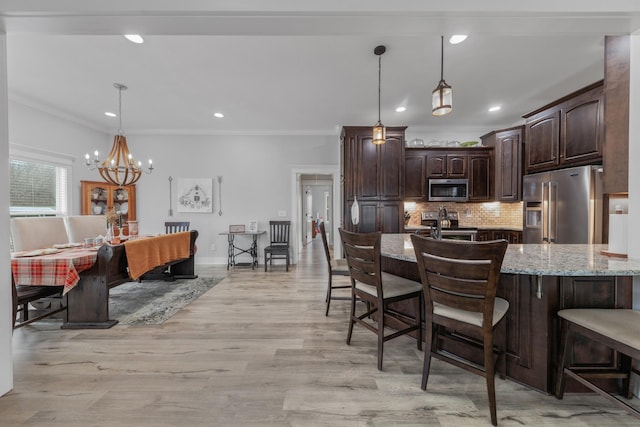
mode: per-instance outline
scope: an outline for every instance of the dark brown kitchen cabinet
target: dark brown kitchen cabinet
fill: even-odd
[[[399,212],[403,213],[403,202],[395,201],[358,201],[360,212],[359,224],[353,228],[362,233],[379,231],[383,231],[387,233],[397,233],[402,232],[404,225],[404,221],[399,220]]]
[[[491,165],[492,159],[491,153],[486,151],[480,151],[468,155],[469,201],[488,201],[492,200],[492,169]]]
[[[522,231],[515,230],[495,229],[484,229],[478,231],[476,235],[476,241],[486,241],[502,239],[506,240],[512,244],[522,244]]]
[[[525,168],[527,173],[550,170],[567,167],[598,163],[602,161],[604,128],[603,123],[603,82],[599,81],[552,103],[538,110],[523,116],[527,122],[525,126]]]
[[[426,150],[405,150],[404,178],[405,200],[416,201],[427,201],[426,186],[426,176],[425,163],[427,155]]]
[[[522,197],[522,155],[523,137],[524,129],[522,125],[518,127],[495,131],[481,137],[482,145],[494,148],[494,200],[504,202],[514,202],[521,201]]]
[[[501,273],[496,294],[510,303],[506,318],[506,347],[507,377],[547,394],[554,393],[560,324],[556,315],[559,310],[567,308],[631,308],[633,278],[629,276],[544,276]],[[591,364],[598,363],[605,369],[620,363],[620,355],[599,344],[582,338],[576,341],[570,352],[571,361],[576,364],[585,363]],[[413,280],[420,280],[417,263],[383,256],[382,261],[383,271]],[[441,350],[462,355],[481,364],[483,360],[482,351],[474,352],[463,342],[476,339],[454,331],[460,340],[443,340],[438,343]],[[587,390],[572,380],[567,381],[566,392],[584,392]],[[414,314],[413,304],[393,305],[397,310],[410,316]],[[602,386],[612,391],[616,389],[616,380],[603,380]]]
[[[372,127],[345,126],[342,130],[341,138],[342,148],[343,206],[343,227],[348,230],[361,232],[370,231],[380,231],[388,233],[401,232],[404,222],[403,216],[404,180],[404,134],[406,127],[387,127],[386,144],[376,145],[372,143]],[[356,198],[359,206],[359,223],[355,226],[351,220],[351,208]]]
[[[449,151],[433,151],[428,153],[426,161],[426,172],[427,178],[467,178],[468,173],[467,168],[468,157],[466,153],[457,153]]]

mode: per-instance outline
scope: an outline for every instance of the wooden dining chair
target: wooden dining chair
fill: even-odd
[[[336,259],[332,258],[327,238],[325,226],[324,222],[320,222],[319,227],[328,268],[328,280],[326,300],[326,309],[325,316],[328,316],[331,300],[350,300],[350,296],[333,296],[331,292],[335,289],[343,289],[350,288],[351,284],[343,284],[333,285],[333,276],[349,276],[349,271],[346,259]]]
[[[66,310],[66,302],[64,297],[62,297],[63,286],[34,286],[20,285],[16,286],[12,278],[12,291],[13,329],[19,328]],[[36,312],[35,316],[31,317],[29,309],[30,303],[42,302],[46,299],[51,299],[46,306],[41,305]],[[20,316],[18,320],[18,313]]]
[[[272,265],[273,259],[285,259],[286,263],[286,271],[289,271],[290,259],[290,248],[289,244],[290,232],[290,221],[270,221],[270,244],[264,248],[265,267],[265,271],[267,271],[267,264]]]
[[[422,350],[422,320],[420,307],[422,302],[422,285],[418,282],[381,271],[381,233],[356,233],[339,229],[349,271],[351,284],[351,308],[347,340],[348,346],[351,341],[354,324],[358,324],[375,333],[378,338],[378,347],[377,351],[378,369],[382,371],[384,343],[396,337],[416,331],[417,339],[417,349]],[[392,303],[413,300],[415,319],[399,314],[388,306]],[[356,314],[356,301],[363,301],[367,303],[365,312],[361,314]],[[395,332],[385,335],[385,329],[391,324],[400,329]]]
[[[180,232],[189,231],[190,221],[181,221],[177,222],[165,222],[165,229],[166,234],[171,234]]]
[[[425,352],[421,388],[426,391],[432,356],[474,373],[484,376],[486,380],[492,425],[497,425],[495,390],[495,367],[501,361],[501,378],[506,377],[506,361],[505,352],[506,330],[502,331],[500,343],[494,347],[494,331],[497,325],[505,326],[504,318],[509,306],[507,301],[495,296],[502,263],[508,244],[506,240],[483,242],[475,242],[451,240],[441,240],[415,235],[411,235],[424,292],[425,318]],[[454,355],[441,349],[440,345],[444,339],[481,349],[484,363],[480,365],[464,358],[464,355]]]

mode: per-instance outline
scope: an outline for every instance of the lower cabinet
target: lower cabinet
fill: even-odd
[[[359,223],[353,227],[355,231],[360,233],[380,231],[387,233],[401,233],[404,227],[403,210],[404,205],[403,202],[393,201],[359,201]]]
[[[497,295],[509,301],[509,310],[507,314],[507,374],[510,378],[546,393],[553,393],[555,385],[559,341],[560,323],[556,315],[559,310],[567,308],[631,308],[632,300],[632,277],[614,277],[536,276],[501,274]],[[569,355],[573,364],[587,363],[598,364],[604,368],[615,367],[619,361],[619,355],[601,344],[578,338]],[[568,378],[566,392],[583,392],[588,391],[576,382]],[[604,381],[600,384],[611,391],[615,390],[618,385],[613,380]]]
[[[555,386],[560,328],[557,311],[567,308],[632,308],[632,277],[594,276],[589,277],[565,276],[544,276],[509,274],[501,274],[496,296],[506,299],[509,303],[506,321],[507,376],[515,381],[547,394],[553,394]],[[571,363],[599,364],[604,368],[616,367],[621,356],[602,345],[579,337],[570,351]],[[381,264],[384,271],[414,280],[420,281],[417,263],[384,257]],[[444,340],[438,343],[442,349],[471,359],[478,363],[483,361],[482,353],[456,341]],[[575,381],[567,379],[566,391],[583,393],[588,390]],[[413,305],[406,303],[396,303],[391,306],[398,311],[413,315]],[[615,380],[603,380],[598,384],[611,391],[616,390],[617,384]],[[465,339],[476,340],[480,337],[463,337]]]
[[[493,229],[486,229],[484,230],[478,230],[476,237],[476,241],[486,241],[502,239],[506,240],[512,244],[518,244],[522,243],[522,231],[515,230]]]

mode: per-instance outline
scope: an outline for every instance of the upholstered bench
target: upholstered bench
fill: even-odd
[[[627,403],[598,386],[588,379],[617,378],[622,380],[621,395],[631,399],[630,388],[631,358],[640,360],[640,312],[627,309],[597,309],[567,309],[559,311],[558,315],[562,322],[561,334],[556,385],[556,397],[562,400],[567,376],[572,378],[593,391],[608,399],[640,419],[640,411]],[[620,353],[620,362],[616,368],[608,369],[600,369],[596,366],[570,366],[569,353],[575,334],[581,335],[587,338],[600,343]]]

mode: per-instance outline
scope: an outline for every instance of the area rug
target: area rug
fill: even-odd
[[[200,277],[196,279],[181,279],[173,282],[159,281],[128,282],[111,289],[109,300],[109,318],[118,320],[120,324],[129,325],[146,325],[161,324],[187,305],[195,300],[222,280],[222,278],[208,277]]]

